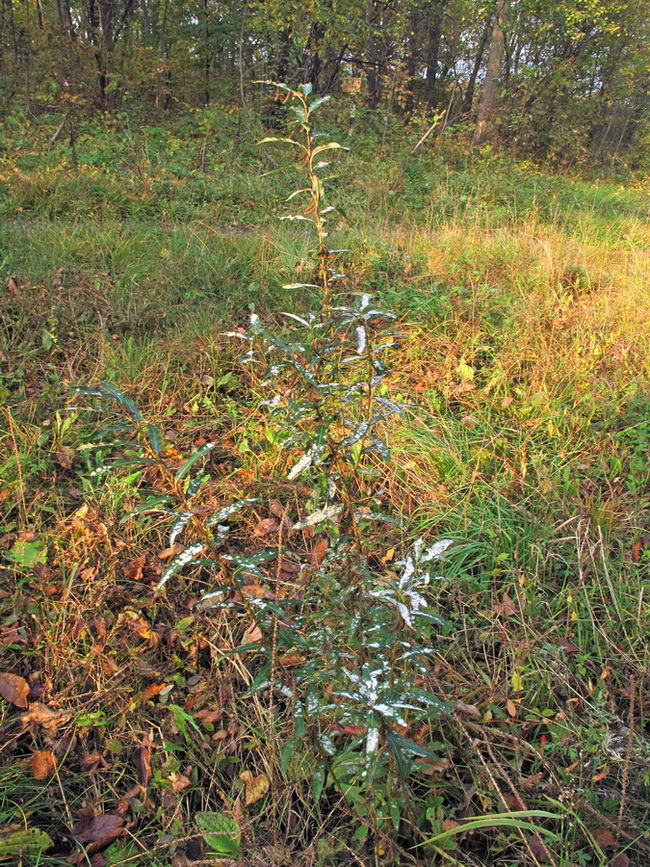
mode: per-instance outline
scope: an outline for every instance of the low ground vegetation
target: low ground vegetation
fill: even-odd
[[[324,311],[311,284],[320,285],[312,236],[299,221],[280,221],[303,173],[274,142],[258,145],[237,114],[211,110],[161,125],[133,127],[126,118],[87,125],[74,144],[49,143],[58,118],[6,128],[0,167],[1,200],[0,487],[0,622],[3,766],[0,771],[0,858],[13,847],[25,863],[168,865],[228,858],[252,865],[384,863],[644,865],[648,859],[648,607],[645,595],[649,560],[648,195],[639,185],[552,176],[489,152],[471,155],[443,141],[412,154],[388,135],[353,132],[325,110],[323,128],[352,151],[329,166],[326,190],[336,215],[329,243],[340,250],[339,313]],[[354,378],[344,396],[356,426],[346,430],[333,384],[342,350],[371,361],[378,352],[376,394],[390,412],[354,440],[364,418]],[[323,428],[325,468],[292,474]],[[362,318],[371,309],[390,312],[385,349],[371,336],[381,317]],[[313,362],[329,391],[294,378]],[[368,345],[355,329],[368,324]]]

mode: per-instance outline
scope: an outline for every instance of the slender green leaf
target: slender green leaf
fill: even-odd
[[[180,481],[189,471],[193,465],[215,447],[216,443],[212,442],[208,442],[202,446],[187,459],[183,463],[176,472],[175,481]]]

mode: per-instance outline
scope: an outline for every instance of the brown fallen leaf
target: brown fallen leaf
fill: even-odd
[[[17,642],[26,643],[26,638],[18,633],[18,628],[14,626],[8,627],[0,627],[0,648],[3,648]]]
[[[509,715],[513,719],[517,717],[518,711],[516,704],[510,699],[507,699],[506,704],[506,708]]]
[[[305,656],[295,652],[291,652],[277,656],[279,661],[284,667],[290,667],[303,664],[307,661]]]
[[[73,465],[75,450],[68,446],[60,445],[55,452],[55,462],[63,469],[71,469]]]
[[[151,744],[149,736],[145,736],[141,747],[136,750],[133,756],[133,760],[137,771],[138,783],[144,791],[152,777],[151,762]]]
[[[194,715],[195,719],[205,723],[213,723],[218,721],[222,718],[223,714],[223,710],[214,710],[202,709]]]
[[[279,522],[274,518],[264,518],[257,524],[253,531],[254,536],[260,537],[277,531],[280,526]]]
[[[28,543],[36,541],[38,537],[34,531],[29,530],[25,530],[18,533],[17,538],[21,541]]]
[[[246,598],[273,598],[273,595],[269,589],[259,584],[253,583],[241,587],[240,592]]]
[[[90,810],[80,810],[80,818],[73,827],[71,833],[76,842],[83,843],[101,843],[102,846],[107,845],[121,835],[124,829],[125,819],[115,813],[105,813],[94,816]]]
[[[421,773],[427,776],[433,776],[437,774],[442,773],[450,768],[450,761],[446,759],[437,760],[430,757],[425,757],[418,759],[415,763],[415,767],[419,773]]]
[[[83,771],[87,772],[91,772],[97,769],[100,764],[105,767],[107,766],[103,756],[97,751],[85,754],[80,759],[80,766]]]
[[[16,706],[24,709],[28,709],[28,697],[30,689],[29,685],[25,679],[17,675],[10,673],[0,674],[0,696]]]
[[[546,845],[541,838],[539,834],[535,834],[529,839],[528,843],[530,850],[536,859],[541,862],[550,860],[550,853]]]
[[[328,548],[328,541],[325,539],[320,539],[315,545],[309,555],[311,564],[318,567],[322,561]]]
[[[563,651],[567,654],[573,654],[580,653],[580,649],[575,645],[563,638],[559,638],[557,643]]]
[[[468,704],[464,702],[459,700],[455,706],[455,710],[460,713],[470,717],[474,719],[479,719],[483,716],[475,705]]]
[[[124,569],[124,577],[128,580],[132,580],[138,582],[142,580],[144,568],[146,564],[146,554],[143,554],[131,561]]]
[[[172,791],[178,793],[182,792],[191,785],[191,781],[188,777],[181,773],[171,772],[167,778],[171,784]]]
[[[612,848],[616,847],[617,843],[615,836],[608,828],[600,827],[593,830],[593,836],[595,840],[602,849]]]
[[[169,547],[158,553],[158,558],[162,560],[172,559],[171,558],[177,555],[183,550],[183,545],[176,543]]]
[[[242,644],[256,643],[262,640],[263,635],[261,630],[257,624],[253,623],[246,629],[242,637]]]
[[[630,863],[630,859],[626,853],[623,852],[618,855],[610,862],[609,867],[629,867]]]
[[[146,702],[150,700],[156,696],[165,688],[166,684],[151,684],[145,688],[141,694],[139,699],[141,704],[146,704]]]
[[[56,759],[54,755],[51,751],[33,751],[31,759],[31,771],[34,779],[45,779],[55,772],[56,768]]]
[[[245,803],[247,806],[257,802],[267,793],[270,787],[270,781],[267,775],[263,773],[255,777],[250,771],[244,771],[238,776],[245,786]]]
[[[516,615],[518,610],[516,605],[510,597],[507,592],[504,592],[502,596],[502,602],[493,604],[493,612],[507,618],[508,617]]]

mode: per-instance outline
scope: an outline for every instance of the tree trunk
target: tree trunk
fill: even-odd
[[[492,18],[491,13],[486,21],[480,41],[472,70],[463,98],[460,111],[461,116],[471,113],[474,97],[476,81],[483,59],[483,57],[490,33]]]
[[[436,83],[438,76],[438,61],[441,36],[441,30],[444,10],[449,0],[438,0],[431,7],[427,30],[427,41],[425,87],[425,100],[428,106],[433,108],[436,104]]]
[[[407,22],[406,55],[407,91],[403,108],[406,115],[411,115],[413,111],[415,103],[415,91],[417,78],[418,56],[418,42],[417,38],[421,21],[419,12],[415,11],[410,14]]]
[[[505,41],[504,30],[506,24],[509,5],[509,0],[497,0],[496,7],[496,15],[492,31],[487,67],[478,110],[477,122],[472,141],[473,146],[482,144],[486,136],[495,98],[504,50]]]
[[[380,93],[379,55],[375,32],[376,20],[376,9],[374,0],[368,0],[366,11],[366,16],[369,29],[368,44],[367,77],[368,99],[368,104],[370,108],[376,108],[379,103]]]

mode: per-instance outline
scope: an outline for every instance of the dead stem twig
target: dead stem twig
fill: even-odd
[[[622,829],[626,805],[627,792],[629,781],[629,775],[635,731],[635,722],[634,717],[635,709],[636,687],[636,679],[634,673],[630,679],[630,696],[628,718],[628,731],[624,763],[622,775],[620,805],[617,826],[617,836],[620,836]]]
[[[17,473],[19,484],[19,489],[17,495],[20,510],[22,514],[23,525],[27,527],[28,518],[25,495],[25,487],[20,456],[16,438],[13,417],[11,411],[8,409],[4,411],[8,422],[9,431],[15,457]]]
[[[478,746],[479,740],[473,737],[457,714],[454,714],[454,719],[463,734],[473,749],[488,777],[494,792],[500,799],[506,810],[511,809],[498,784],[492,771]],[[510,789],[517,803],[523,806],[525,802],[501,764],[496,758],[491,746],[488,741],[482,740],[497,770]],[[535,865],[542,867],[527,837],[521,829],[517,829]],[[544,845],[546,856],[553,867],[557,867],[557,863],[548,848]]]

